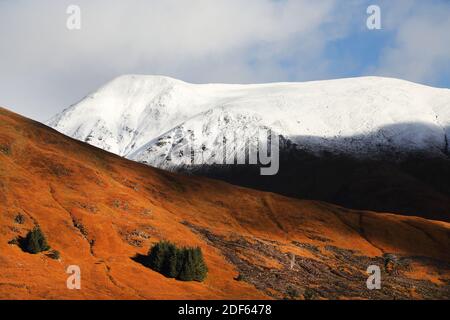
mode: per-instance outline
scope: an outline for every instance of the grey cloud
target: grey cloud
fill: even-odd
[[[330,42],[346,37],[355,31],[355,18],[362,29],[365,24],[365,2],[351,0],[344,2],[336,0],[100,0],[40,0],[0,1],[0,104],[32,118],[44,121],[114,77],[126,73],[161,74],[193,82],[232,82],[239,83],[323,79],[335,77],[328,67],[335,62],[325,54]],[[444,44],[434,41],[432,36],[447,37],[444,27],[448,22],[441,12],[438,18],[430,18],[427,6],[421,15],[410,15],[416,0],[403,0],[403,6],[396,5],[397,1],[384,2],[387,9],[386,28],[396,34],[395,43],[384,51],[380,65],[370,72],[414,79],[433,78],[442,66],[449,49],[448,41]],[[79,32],[66,30],[66,8],[71,4],[80,5],[82,12],[82,28]],[[429,48],[429,52],[419,54],[418,36]],[[399,23],[395,16],[405,17],[405,24]],[[440,31],[433,30],[437,23],[441,24]]]
[[[116,0],[78,1],[41,1],[0,2],[0,39],[8,39],[0,43],[1,55],[0,104],[5,104],[26,115],[43,120],[115,76],[125,73],[163,74],[195,82],[261,82],[287,79],[289,71],[280,69],[277,62],[301,43],[301,57],[307,65],[320,63],[320,52],[328,39],[336,37],[334,33],[326,33],[323,26],[333,20],[334,0],[313,1],[301,0],[278,1],[264,0],[208,0],[120,1]],[[82,12],[82,28],[79,32],[66,30],[66,7],[73,2],[78,3]],[[260,67],[255,69],[250,61],[256,61]],[[309,78],[305,70],[302,77]]]

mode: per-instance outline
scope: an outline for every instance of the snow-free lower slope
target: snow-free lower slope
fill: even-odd
[[[285,299],[292,290],[298,293],[291,299],[449,299],[450,224],[418,218],[346,209],[322,202],[299,200],[239,187],[215,180],[176,174],[154,169],[110,154],[86,144],[78,143],[40,124],[0,108],[0,299],[245,299]],[[203,282],[187,282],[170,279],[141,264],[150,247],[161,240],[168,240],[179,246],[201,246],[208,269],[208,278]],[[48,256],[49,252],[30,254],[22,250],[20,240],[38,224],[52,249],[60,252],[60,260]],[[379,265],[383,271],[383,290],[366,290],[367,275],[366,270],[368,265]],[[69,275],[65,272],[70,265],[81,266],[81,290],[67,290],[66,283]],[[294,267],[290,267],[293,255],[296,259]],[[242,281],[235,281],[239,274]]]
[[[390,78],[369,77],[299,83],[282,83],[247,85],[207,84],[191,84],[165,77],[153,76],[127,75],[115,79],[49,121],[49,125],[67,135],[128,158],[164,168],[177,167],[191,160],[177,152],[188,145],[208,161],[215,156],[224,135],[231,134],[239,138],[233,141],[237,150],[245,147],[245,141],[241,137],[252,135],[262,129],[270,129],[297,144],[301,148],[313,151],[327,151],[357,155],[375,156],[385,150],[398,152],[423,151],[433,154],[447,154],[450,134],[450,90],[434,88]],[[178,154],[180,159],[174,159],[173,154]]]

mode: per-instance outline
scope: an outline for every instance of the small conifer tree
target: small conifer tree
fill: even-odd
[[[165,259],[166,250],[168,242],[162,241],[152,247],[149,253],[148,258],[148,263],[149,267],[156,271],[161,272],[162,272]]]
[[[178,279],[184,281],[199,281],[199,282],[203,281],[206,277],[208,269],[204,261],[202,253],[200,248],[184,248],[184,259],[183,263]]]
[[[194,272],[195,274],[194,265],[194,261],[193,252],[191,249],[187,248],[185,250],[185,255],[184,260],[178,279],[184,281],[193,281],[194,279]]]
[[[26,235],[26,251],[33,254],[36,254],[40,252],[49,250],[50,248],[43,233],[39,227],[36,227]]]
[[[193,277],[195,281],[197,281],[201,282],[206,278],[208,270],[205,262],[203,256],[201,249],[198,247],[193,249],[193,271],[194,269]]]
[[[179,251],[174,244],[170,244],[167,248],[167,250],[165,258],[165,266],[163,270],[163,274],[164,274],[171,278],[176,278],[178,275],[180,271],[178,260],[182,257],[179,255]]]

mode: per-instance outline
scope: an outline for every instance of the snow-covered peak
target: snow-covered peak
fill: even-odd
[[[247,85],[213,84],[192,84],[166,77],[156,76],[126,75],[115,79],[49,121],[49,125],[65,134],[120,155],[159,166],[167,159],[168,148],[172,150],[180,143],[201,143],[202,148],[214,149],[224,131],[244,136],[246,131],[254,132],[259,128],[268,128],[306,149],[348,153],[359,153],[363,147],[368,153],[387,147],[397,151],[426,150],[437,152],[447,151],[450,134],[450,90],[434,88],[392,78],[368,77],[298,83],[278,83]],[[163,140],[171,143],[162,144]],[[187,138],[193,134],[195,138]]]

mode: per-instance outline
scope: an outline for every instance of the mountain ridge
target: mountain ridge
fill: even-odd
[[[51,120],[47,124],[63,133],[125,157],[144,160],[146,152],[136,153],[151,142],[161,139],[182,127],[194,132],[195,137],[200,143],[190,141],[192,150],[198,150],[202,144],[214,151],[214,147],[207,141],[216,140],[224,128],[239,135],[247,129],[253,132],[259,129],[270,129],[302,147],[312,151],[340,152],[354,155],[363,154],[360,147],[355,147],[350,143],[334,146],[331,141],[337,138],[351,138],[356,135],[369,135],[386,126],[405,123],[417,123],[430,126],[428,130],[386,132],[371,143],[375,146],[368,156],[376,154],[376,145],[389,146],[398,151],[428,150],[434,154],[446,148],[445,142],[450,134],[450,111],[447,107],[450,103],[450,90],[429,87],[391,78],[367,77],[296,83],[278,83],[249,85],[209,84],[195,85],[168,77],[127,75],[116,78]],[[233,125],[221,126],[220,120],[224,118],[217,114],[218,109],[234,120]],[[154,152],[145,161],[151,165],[155,158],[167,156],[164,152]],[[317,137],[322,141],[309,141],[301,136]],[[361,145],[370,143],[365,140]]]
[[[118,77],[47,123],[62,133],[135,161],[170,171],[207,176],[235,184],[303,199],[320,200],[337,204],[345,207],[420,216],[450,222],[450,165],[449,150],[450,122],[450,90],[429,87],[393,78],[367,77],[296,83],[281,83],[246,85],[212,84],[197,85],[166,77],[129,75]],[[257,149],[266,141],[259,135],[270,133],[279,138],[279,166],[272,165],[277,159],[271,159],[271,177],[260,177],[263,165],[236,165],[239,159],[248,164],[250,158],[258,159]],[[234,164],[226,165],[225,158],[235,160]]]

